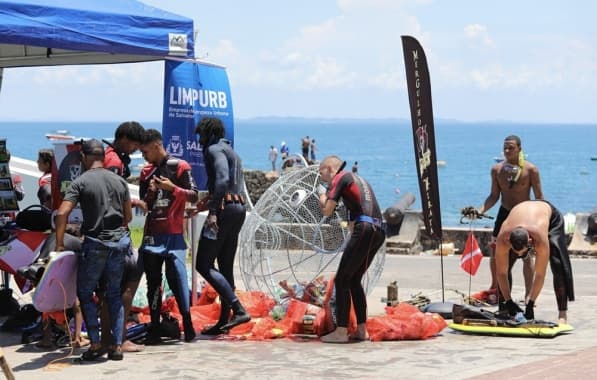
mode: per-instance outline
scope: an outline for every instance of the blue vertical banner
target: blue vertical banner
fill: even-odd
[[[216,117],[221,119],[226,129],[226,138],[234,143],[234,123],[232,102],[228,78],[225,68],[219,66],[198,62],[165,60],[163,125],[162,130],[163,140],[165,148],[172,157],[183,159],[191,165],[193,175],[198,189],[206,191],[207,179],[202,151],[194,131],[199,121],[205,117]]]

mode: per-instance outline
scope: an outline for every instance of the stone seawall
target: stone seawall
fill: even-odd
[[[255,205],[263,194],[279,177],[278,173],[272,172],[265,172],[258,170],[244,170],[244,176],[247,190],[251,199],[252,204]]]

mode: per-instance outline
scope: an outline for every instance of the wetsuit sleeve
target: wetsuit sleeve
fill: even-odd
[[[149,183],[151,175],[155,172],[155,168],[144,167],[140,174],[139,191],[139,198],[145,202],[148,208],[148,209],[152,209],[155,198],[155,193],[149,192]]]
[[[343,191],[349,184],[352,180],[352,176],[347,172],[342,172],[335,176],[330,187],[328,191],[328,198],[333,200],[337,202],[340,200]]]
[[[177,185],[175,188],[173,193],[175,197],[185,196],[185,200],[189,202],[194,203],[198,201],[198,191],[197,189],[191,173],[191,169],[189,164],[183,161],[181,161],[178,166],[177,173]]]
[[[219,149],[215,145],[209,148],[215,147],[217,149],[210,149],[209,152],[212,156],[214,173],[214,189],[209,202],[208,201],[208,206],[210,213],[215,213],[222,203],[222,200],[226,192],[229,181],[229,170],[227,158],[223,150]]]
[[[109,170],[122,177],[123,171],[123,165],[122,160],[118,156],[118,154],[113,150],[111,149],[106,151],[104,162],[104,168]]]

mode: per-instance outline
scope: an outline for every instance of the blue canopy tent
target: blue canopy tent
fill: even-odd
[[[4,68],[68,65],[122,63],[176,59],[194,61],[194,39],[193,20],[147,5],[135,0],[0,0],[0,90]],[[5,288],[9,286],[5,277]]]
[[[169,57],[194,58],[193,20],[155,8],[134,0],[100,0],[75,1],[61,0],[22,0],[18,1],[0,0],[0,68],[14,67],[135,62],[159,60]]]

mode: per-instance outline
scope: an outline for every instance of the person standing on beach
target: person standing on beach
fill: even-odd
[[[43,173],[38,180],[38,189],[37,196],[41,205],[45,206],[48,210],[52,210],[51,177],[52,179],[52,162],[54,158],[54,153],[52,149],[39,149],[37,163],[38,170]]]
[[[310,163],[312,164],[316,162],[316,157],[315,153],[316,149],[316,144],[315,139],[311,139],[310,146],[310,158],[311,162]]]
[[[249,322],[251,318],[236,295],[233,268],[238,242],[238,237],[246,216],[245,200],[242,194],[244,186],[242,163],[238,155],[233,149],[229,140],[225,139],[225,129],[221,119],[208,117],[203,119],[198,123],[195,133],[199,135],[199,141],[203,151],[203,155],[207,176],[207,186],[209,194],[205,202],[199,202],[198,211],[209,210],[201,235],[198,247],[196,268],[201,275],[219,294],[221,302],[220,316],[216,324],[203,330],[202,335],[219,335],[240,324]],[[218,269],[213,265],[217,259]]]
[[[285,141],[283,141],[281,142],[280,151],[282,161],[286,159],[288,157],[289,153],[289,148]]]
[[[498,291],[498,284],[496,276],[496,264],[494,250],[496,238],[504,221],[513,207],[524,201],[530,200],[530,192],[532,188],[535,199],[543,199],[539,170],[534,164],[525,160],[520,138],[515,135],[509,135],[504,139],[503,148],[504,160],[494,165],[491,169],[491,191],[481,207],[477,210],[479,214],[483,214],[494,206],[501,197],[501,205],[494,225],[490,256],[490,267],[491,277],[490,292]],[[528,256],[523,261],[523,270],[525,285],[525,303],[530,295],[534,271],[534,262],[532,257]],[[499,299],[504,299],[500,295],[498,294]]]
[[[319,190],[319,199],[324,216],[332,216],[341,197],[350,217],[350,226],[352,233],[349,241],[345,248],[334,279],[336,294],[337,328],[332,332],[320,338],[324,343],[347,343],[350,339],[360,341],[369,339],[366,328],[367,310],[366,295],[361,282],[362,277],[369,267],[379,249],[385,240],[385,234],[381,227],[382,214],[374,193],[368,182],[354,173],[342,170],[346,163],[336,156],[328,156],[320,163],[319,170],[321,181],[328,184],[327,192]],[[348,337],[348,326],[351,301],[355,311],[357,322],[357,330],[354,336]]]
[[[147,283],[147,295],[149,304],[151,324],[145,344],[158,344],[162,341],[160,334],[162,299],[162,267],[165,263],[167,281],[174,294],[183,321],[184,341],[191,342],[196,336],[190,313],[190,295],[186,263],[187,245],[183,235],[185,208],[186,202],[195,203],[198,199],[198,192],[191,173],[191,168],[188,162],[170,157],[164,147],[161,133],[154,129],[147,129],[144,133],[140,147],[143,157],[148,163],[141,171],[139,189],[139,206],[147,215],[144,228],[143,243],[139,250],[142,257]]]
[[[83,142],[81,149],[81,162],[86,170],[70,184],[55,217],[56,231],[55,251],[64,251],[66,225],[69,214],[79,202],[83,217],[81,231],[84,236],[82,251],[78,254],[77,283],[77,295],[80,301],[86,326],[92,347],[81,355],[81,360],[95,360],[108,352],[108,358],[112,360],[123,360],[123,354],[121,349],[124,321],[124,311],[120,291],[120,285],[124,268],[124,257],[129,252],[131,243],[130,234],[126,226],[132,219],[131,200],[127,182],[123,178],[104,168],[104,147],[100,141],[94,139]],[[109,307],[110,327],[112,334],[112,344],[108,350],[101,346],[97,310],[93,295],[98,283],[104,289],[106,301]]]
[[[307,163],[309,160],[309,149],[311,141],[310,140],[309,136],[304,136],[301,141],[301,145],[302,155]]]
[[[566,242],[564,217],[550,202],[542,200],[522,201],[512,208],[508,216],[504,221],[496,240],[496,270],[500,290],[504,297],[504,302],[500,306],[500,310],[507,311],[510,316],[514,316],[523,310],[512,300],[511,293],[512,278],[511,273],[512,266],[517,259],[532,255],[536,255],[536,266],[531,288],[526,305],[524,315],[527,320],[534,320],[534,305],[544,285],[548,261],[552,270],[554,292],[556,297],[559,314],[559,323],[567,323],[567,301],[574,301],[574,294],[572,270]]]
[[[271,144],[268,157],[271,163],[272,167],[272,172],[276,172],[276,164],[278,153],[277,149],[272,145]]]
[[[114,133],[114,139],[112,143],[104,141],[108,146],[105,151],[104,167],[125,179],[130,176],[130,171],[129,167],[131,154],[138,150],[144,131],[143,125],[135,121],[128,121],[120,124],[116,129]],[[138,252],[132,247],[125,257],[125,264],[121,286],[122,301],[124,309],[124,315],[123,338],[122,348],[123,352],[139,352],[144,349],[144,345],[138,345],[126,339],[126,328],[127,322],[132,306],[132,302],[141,278],[143,274],[143,264],[139,257]],[[109,323],[107,305],[101,301],[101,330],[105,332],[101,337],[103,347],[108,345],[112,338],[110,332],[108,322]],[[138,203],[138,199],[131,199],[132,206],[135,207]],[[100,297],[100,301],[103,299],[102,292],[99,292]]]

